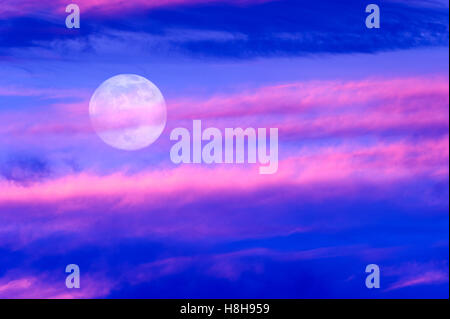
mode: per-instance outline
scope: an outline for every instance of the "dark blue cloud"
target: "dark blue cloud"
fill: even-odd
[[[49,163],[44,159],[39,157],[26,155],[14,155],[2,162],[0,162],[0,176],[10,181],[24,184],[41,180],[51,175],[51,169]]]
[[[78,235],[63,232],[22,245],[18,248],[0,248],[0,260],[3,266],[0,275],[19,269],[18,277],[46,274],[58,286],[63,284],[65,277],[63,270],[67,264],[76,263],[81,267],[82,279],[92,277],[99,279],[104,277],[115,283],[111,291],[97,297],[121,298],[448,298],[448,282],[435,282],[413,285],[393,290],[385,290],[403,280],[418,278],[426,272],[448,272],[448,215],[444,209],[437,211],[431,208],[406,207],[402,209],[385,201],[341,200],[312,204],[290,204],[290,211],[302,212],[297,218],[307,223],[313,219],[330,224],[318,231],[227,241],[187,241],[165,238],[118,238],[115,230],[104,234],[101,241],[80,243]],[[365,286],[365,265],[375,263],[381,267],[382,289],[369,290]],[[275,214],[287,209],[281,206],[273,207],[257,206],[258,211],[268,210]],[[254,218],[254,228],[261,227],[261,220]],[[126,220],[117,218],[117,223],[126,224]],[[349,215],[353,216],[352,223],[346,223]],[[294,256],[303,252],[308,252],[299,258]],[[262,249],[262,253],[251,253]],[[92,209],[92,216],[98,212]],[[277,253],[272,255],[266,251]]]
[[[52,40],[78,39],[86,42],[89,47],[89,36],[103,36],[106,29],[134,33],[142,33],[158,38],[156,45],[164,52],[179,53],[195,57],[234,58],[249,58],[261,56],[291,56],[326,53],[372,53],[381,51],[433,46],[448,46],[448,9],[443,7],[422,6],[418,3],[413,4],[385,1],[379,1],[381,12],[381,29],[367,29],[365,25],[365,7],[367,3],[361,0],[345,1],[299,1],[285,0],[246,6],[233,6],[221,4],[185,6],[154,9],[146,12],[133,12],[118,16],[105,17],[90,11],[82,17],[82,28],[78,30],[69,30],[64,27],[62,15],[60,23],[43,21],[35,17],[21,18],[0,22],[1,49],[6,56],[9,48],[42,45]],[[200,32],[221,32],[229,36],[208,37],[198,36]],[[198,31],[187,38],[185,32]]]

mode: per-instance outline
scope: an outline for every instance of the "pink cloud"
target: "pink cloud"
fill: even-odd
[[[449,274],[443,271],[429,271],[424,273],[404,279],[400,280],[389,287],[386,291],[393,290],[408,287],[420,285],[439,284],[445,283],[449,281]]]
[[[157,148],[152,151],[162,157],[153,167],[130,174],[125,167],[117,168],[116,173],[108,174],[98,173],[98,167],[84,168],[82,173],[65,172],[25,185],[0,179],[0,206],[2,210],[0,235],[7,244],[23,244],[54,233],[88,233],[87,240],[110,219],[127,220],[128,228],[118,227],[117,233],[124,237],[161,236],[175,236],[193,239],[203,238],[213,235],[217,238],[231,238],[308,231],[315,225],[300,224],[283,225],[267,221],[265,228],[251,229],[241,218],[253,219],[254,215],[238,216],[234,214],[245,203],[267,206],[287,201],[319,202],[325,199],[338,198],[350,199],[365,196],[375,199],[388,198],[395,200],[390,192],[403,183],[407,184],[419,180],[448,181],[449,138],[448,130],[448,79],[436,77],[387,80],[368,80],[352,82],[312,82],[266,87],[254,91],[191,101],[168,100],[169,128],[214,113],[218,118],[205,119],[205,126],[251,127],[279,127],[280,140],[296,140],[295,146],[283,144],[278,172],[272,176],[258,175],[258,165],[217,165],[208,167],[199,165],[174,166],[167,157],[170,143],[164,133]],[[87,101],[79,103],[47,106],[47,112],[36,114],[10,113],[2,115],[0,128],[7,143],[12,133],[16,144],[23,140],[53,149],[66,149],[68,143],[84,150],[97,140],[90,125]],[[209,208],[187,209],[210,202],[226,203],[227,218],[208,212]],[[303,143],[304,139],[312,137],[340,137],[340,142],[333,144]],[[424,192],[416,199],[428,205],[449,205]],[[422,129],[432,131],[438,129],[438,134],[425,135],[419,139],[409,138]],[[376,134],[369,144],[352,138],[363,137],[368,133]],[[400,132],[394,140],[384,139],[382,133]],[[363,187],[371,187],[370,194],[364,194]],[[47,134],[52,142],[44,143]],[[15,231],[19,233],[16,238],[10,237]],[[15,226],[23,221],[20,230]],[[80,138],[73,136],[88,133]],[[142,218],[146,218],[146,222],[138,222]]]
[[[233,5],[244,5],[267,2],[277,0],[154,0],[150,1],[144,0],[79,0],[73,3],[79,4],[81,13],[88,13],[94,15],[116,15],[121,14],[126,11],[143,10],[173,6],[186,6],[198,4],[206,4],[223,3]],[[71,3],[63,0],[56,0],[47,2],[43,1],[38,2],[31,0],[7,0],[2,3],[0,10],[0,17],[3,18],[27,15],[37,15],[47,17],[56,14],[65,13],[65,7]]]
[[[121,172],[103,176],[87,173],[65,176],[26,187],[6,181],[0,182],[0,203],[29,201],[42,202],[49,202],[81,197],[99,197],[119,196],[128,203],[137,202],[148,196],[156,197],[184,192],[188,189],[193,193],[203,196],[209,193],[232,191],[236,192],[253,190],[270,186],[290,184],[297,185],[358,178],[373,182],[384,182],[399,179],[414,178],[422,174],[433,177],[441,178],[448,174],[448,164],[449,150],[448,145],[449,139],[447,135],[437,140],[424,141],[420,144],[405,142],[381,143],[373,146],[351,145],[323,148],[314,153],[302,151],[283,160],[279,165],[279,172],[271,176],[257,175],[257,165],[241,167],[224,164],[211,168],[203,166],[187,165],[171,168],[161,168],[132,175]],[[185,198],[189,202],[192,198]]]
[[[301,83],[291,83],[283,85],[264,87],[254,91],[244,92],[232,95],[222,95],[214,96],[208,99],[180,99],[171,103],[172,119],[202,119],[236,117],[253,116],[267,114],[275,115],[286,114],[301,114],[306,112],[329,111],[370,111],[375,108],[396,113],[404,111],[411,111],[412,106],[421,109],[430,107],[434,110],[435,105],[448,110],[448,77],[437,77],[427,78],[369,79],[358,81],[316,81]],[[418,100],[422,104],[416,105]]]
[[[202,119],[206,126],[227,127],[245,126],[260,127],[279,127],[280,139],[294,139],[336,137],[350,137],[371,134],[417,134],[417,132],[433,132],[445,130],[449,126],[448,78],[442,77],[426,78],[376,79],[370,79],[359,81],[317,81],[265,87],[251,91],[228,95],[217,95],[210,98],[174,98],[167,101],[168,112],[167,131],[174,127],[192,125],[189,121],[193,119]],[[3,124],[0,129],[5,134],[25,137],[46,136],[62,136],[93,133],[88,112],[89,98],[81,90],[78,94],[82,102],[54,105],[47,108],[45,114],[24,114],[20,112],[2,115]],[[2,93],[14,95],[29,94],[66,95],[72,92],[44,92],[37,90],[14,90],[8,89]],[[118,127],[126,127],[131,124],[125,119],[116,123]]]
[[[10,272],[0,279],[0,298],[5,299],[79,299],[99,298],[106,296],[114,286],[113,282],[104,278],[102,274],[84,275],[81,281],[81,287],[78,289],[68,289],[65,285],[65,277],[61,277],[61,282],[55,282],[54,278],[59,276],[53,276],[49,273],[42,274],[34,276],[35,275],[22,276],[15,272]]]
[[[267,212],[242,211],[243,207],[251,206],[270,207],[281,202],[298,201],[300,197],[304,203],[314,203],[333,198],[362,198],[395,200],[393,193],[401,185],[424,179],[438,181],[448,180],[448,136],[437,140],[423,141],[419,144],[412,142],[399,142],[366,146],[352,144],[302,151],[280,162],[277,175],[259,175],[256,166],[233,166],[221,165],[209,167],[190,165],[176,167],[168,166],[132,174],[121,172],[105,175],[84,172],[45,180],[25,185],[9,181],[0,181],[0,207],[2,211],[1,219],[0,236],[5,245],[20,246],[52,234],[81,234],[78,244],[99,238],[103,229],[112,230],[118,237],[169,237],[196,240],[213,236],[217,239],[232,238],[251,238],[295,232],[312,231],[316,227],[329,227],[322,224],[318,225],[302,223],[283,223],[283,215],[289,212],[278,212],[279,223],[273,222],[273,217]],[[426,205],[448,205],[448,202],[439,202],[425,193],[415,199]],[[261,227],[251,227],[256,213]],[[223,207],[219,214],[210,209],[211,205]],[[370,187],[370,194],[364,193],[364,187]]]
[[[423,285],[440,284],[447,283],[449,279],[448,262],[412,263],[403,264],[399,266],[387,267],[382,273],[387,276],[394,276],[399,279],[390,285],[385,291],[397,290],[403,288]]]
[[[330,115],[325,115],[312,119],[306,119],[300,118],[287,120],[278,126],[281,132],[286,139],[322,138],[327,137],[350,137],[368,134],[386,134],[390,135],[403,134],[407,132],[413,133],[426,132],[432,133],[437,131],[444,132],[448,130],[449,122],[448,108],[439,110],[428,109],[424,109],[416,111],[395,112],[383,110],[369,111],[365,112],[365,114],[349,113]]]

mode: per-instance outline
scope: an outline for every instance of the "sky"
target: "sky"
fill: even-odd
[[[0,298],[449,298],[449,15],[448,0],[380,0],[380,29],[366,29],[366,2],[358,0],[333,1],[253,0],[74,0],[80,6],[80,29],[68,29],[65,25],[67,0],[0,0]],[[133,152],[116,149],[104,143],[96,134],[89,117],[89,101],[97,86],[116,74],[137,74],[150,80],[161,90],[167,105],[167,125],[158,140],[146,148]],[[279,170],[273,175],[260,175],[256,164],[174,164],[170,159],[170,132],[177,127],[191,128],[193,119],[201,119],[203,127],[279,128]],[[65,284],[67,264],[78,264],[81,272],[81,289],[67,289]],[[365,267],[370,264],[380,265],[381,288],[367,290]]]

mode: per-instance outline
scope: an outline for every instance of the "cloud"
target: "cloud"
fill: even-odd
[[[0,268],[0,297],[39,298],[154,297],[316,297],[448,297],[448,75],[429,75],[429,66],[435,70],[443,64],[418,59],[417,52],[364,57],[371,67],[358,63],[359,70],[346,73],[346,62],[356,66],[350,53],[338,69],[333,69],[334,59],[316,59],[322,70],[303,70],[297,64],[275,71],[278,64],[268,58],[255,69],[235,59],[329,53],[373,52],[432,46],[448,46],[448,13],[429,1],[391,1],[382,3],[383,32],[360,30],[365,17],[363,2],[351,1],[345,6],[334,1],[317,2],[283,1],[263,2],[169,3],[143,10],[140,2],[126,2],[130,10],[110,11],[82,10],[82,30],[65,30],[63,12],[25,6],[22,15],[0,21],[1,59],[14,69],[6,86],[0,88]],[[158,142],[142,152],[126,153],[111,149],[93,134],[88,112],[89,94],[104,76],[130,68],[159,79],[168,97],[169,126]],[[203,127],[279,127],[280,144],[279,172],[272,176],[259,176],[258,165],[173,165],[169,160],[169,129],[180,126],[191,128],[192,119],[202,119]],[[377,69],[376,61],[382,62],[384,72],[414,74],[422,72],[425,76],[279,83],[237,91],[245,82],[274,83],[280,79],[326,76],[351,77]],[[387,281],[378,292],[364,288],[364,265],[379,261]],[[62,263],[81,263],[83,289],[75,291],[65,289]],[[224,70],[231,66],[214,85],[207,83],[210,77],[221,73],[204,73],[199,65],[208,65],[209,70]],[[231,86],[235,93],[207,95],[216,88],[226,90]],[[89,91],[55,88],[66,86],[89,85]],[[233,59],[233,63],[213,64],[210,59]],[[197,90],[205,95],[173,95]],[[395,65],[399,61],[413,68],[406,71]],[[159,55],[170,62],[170,66],[152,58]],[[86,76],[83,67],[98,66]],[[274,76],[259,82],[262,73]],[[187,77],[173,78],[183,72]],[[447,245],[434,246],[437,241]]]
[[[0,96],[13,97],[39,97],[45,99],[52,99],[71,98],[75,97],[86,96],[86,92],[81,90],[65,89],[40,88],[34,88],[15,86],[4,86],[0,88]]]
[[[104,269],[104,272],[85,270],[81,268],[80,289],[66,289],[65,284],[65,274],[54,269],[37,272],[32,269],[22,269],[21,274],[16,270],[11,270],[0,278],[0,298],[34,298],[68,299],[101,298],[108,297],[113,291],[119,291],[125,287],[156,283],[159,280],[185,274],[192,268],[199,269],[205,279],[224,279],[231,282],[236,282],[245,274],[252,274],[262,275],[268,271],[264,268],[268,262],[284,263],[300,262],[348,257],[357,257],[369,253],[373,248],[365,246],[346,246],[324,247],[313,249],[296,250],[284,251],[257,247],[249,249],[244,249],[221,253],[204,253],[187,256],[181,255],[165,258],[158,258],[149,262],[129,264],[119,262],[120,273],[111,278],[111,271],[116,271],[115,266],[110,269]],[[384,249],[388,252],[392,249]]]
[[[448,135],[438,140],[424,141],[420,144],[400,142],[370,146],[359,146],[355,148],[351,146],[330,147],[317,153],[291,156],[279,163],[280,171],[272,177],[258,175],[256,168],[234,166],[209,168],[204,166],[187,165],[174,168],[159,168],[130,175],[120,172],[105,176],[84,172],[77,175],[67,176],[41,183],[37,186],[23,187],[3,182],[0,197],[0,203],[30,201],[56,201],[79,197],[116,196],[137,195],[136,200],[143,195],[157,196],[182,192],[189,189],[200,194],[223,191],[234,189],[250,190],[266,186],[284,184],[302,184],[351,179],[357,177],[370,181],[383,181],[407,178],[413,178],[422,174],[441,178],[448,173]],[[153,183],[157,180],[158,184]]]
[[[221,3],[235,5],[245,5],[278,0],[156,0],[152,1],[140,0],[129,1],[123,0],[79,0],[75,3],[80,7],[80,11],[84,13],[99,14],[110,14],[119,15],[127,11],[145,10],[164,7],[181,6],[189,6],[201,4]],[[42,1],[38,3],[31,0],[5,0],[0,11],[0,17],[7,18],[28,15],[49,16],[50,14],[65,13],[65,9],[68,4],[65,0],[47,1]],[[43,9],[48,9],[45,14]]]
[[[4,163],[0,162],[0,177],[2,177],[9,181],[18,183],[25,184],[42,180],[50,176],[51,172],[48,162],[41,158],[35,156],[17,155],[7,159]]]
[[[197,99],[189,98],[172,101],[169,115],[171,120],[196,119],[220,119],[265,116],[285,116],[291,118],[291,125],[300,128],[310,125],[312,130],[318,125],[316,132],[324,128],[329,128],[332,121],[343,128],[360,125],[370,131],[372,127],[382,126],[392,128],[403,126],[407,123],[430,120],[430,126],[434,126],[437,120],[442,125],[446,124],[445,118],[448,113],[448,77],[436,77],[427,77],[387,79],[369,79],[357,81],[315,81],[299,83],[289,83],[282,85],[264,87],[257,90],[226,95],[219,95],[208,98]],[[300,117],[292,119],[293,115]]]
[[[19,3],[14,11],[8,2],[0,15],[11,18],[0,33],[3,45],[1,51],[4,56],[19,56],[25,58],[46,56],[59,59],[71,56],[75,51],[80,59],[96,57],[122,59],[128,56],[139,57],[144,59],[170,56],[209,59],[249,59],[260,57],[300,56],[321,54],[366,53],[425,47],[448,47],[448,10],[440,6],[430,6],[422,2],[399,2],[385,1],[382,5],[382,30],[367,30],[364,25],[366,14],[364,9],[367,4],[359,0],[337,5],[333,0],[319,3],[287,0],[279,1],[209,1],[205,0],[191,1],[184,0],[148,1],[117,1],[80,2],[82,13],[82,29],[70,30],[64,27],[65,3],[41,4],[38,11],[30,1]],[[113,47],[129,49],[114,51]],[[10,33],[16,34],[15,38],[7,37]],[[110,50],[101,50],[107,46]]]
[[[443,271],[428,271],[424,273],[414,276],[408,277],[410,278],[400,280],[386,290],[393,290],[408,287],[420,285],[424,285],[439,284],[447,283],[449,279],[449,275],[448,272]]]
[[[384,272],[385,275],[390,276],[398,276],[396,281],[392,283],[389,287],[384,290],[388,291],[410,287],[426,285],[434,285],[448,283],[449,279],[448,262],[439,262],[421,263],[414,262],[396,266],[388,267]]]
[[[135,285],[139,283],[152,281],[164,276],[168,276],[184,272],[191,267],[202,269],[207,276],[226,279],[232,281],[236,281],[244,274],[253,273],[260,274],[264,274],[264,265],[267,260],[278,262],[288,262],[305,261],[323,259],[330,259],[338,257],[359,256],[363,254],[370,253],[373,249],[369,247],[359,246],[332,247],[324,247],[306,250],[282,251],[258,247],[254,248],[223,253],[173,257],[139,265],[131,271],[125,273],[123,281]],[[389,248],[384,250],[388,252]]]
[[[419,144],[412,142],[399,142],[361,147],[353,145],[334,147],[288,157],[280,162],[278,173],[271,176],[259,175],[256,166],[198,166],[160,167],[132,174],[124,172],[102,175],[89,172],[70,174],[34,183],[26,186],[4,181],[0,182],[0,207],[2,211],[0,235],[5,246],[19,247],[50,236],[76,236],[78,245],[100,240],[114,229],[115,236],[119,238],[174,238],[197,241],[207,238],[218,240],[272,236],[295,231],[312,231],[317,228],[328,227],[328,221],[322,213],[307,221],[288,209],[282,209],[286,205],[319,205],[323,202],[344,201],[389,201],[397,205],[404,205],[405,196],[409,197],[416,207],[434,207],[439,211],[445,210],[449,199],[429,192],[429,185],[448,183],[448,135],[438,140],[423,141]],[[258,217],[260,227],[255,228],[252,221]],[[427,191],[417,187],[418,180]],[[275,220],[272,211],[278,212]],[[347,227],[346,221],[339,226]]]
[[[0,298],[5,299],[81,299],[98,298],[106,296],[111,290],[113,286],[113,282],[106,280],[102,274],[83,274],[81,281],[83,286],[79,289],[68,289],[65,285],[64,276],[57,276],[53,273],[42,273],[35,275],[21,275],[16,272],[11,272],[0,278]],[[60,281],[54,281],[56,277],[60,277]]]
[[[444,135],[448,128],[448,77],[436,76],[433,77],[417,77],[386,79],[368,79],[357,81],[316,81],[293,83],[264,87],[232,94],[198,98],[194,97],[184,97],[172,98],[167,102],[168,112],[168,128],[186,125],[188,120],[201,119],[209,125],[221,128],[233,126],[237,118],[241,125],[254,126],[279,127],[280,139],[292,140],[299,139],[336,137],[340,136],[353,137],[371,134],[376,135]],[[46,110],[46,115],[32,113],[25,115],[21,112],[10,112],[2,116],[4,124],[0,129],[3,133],[15,136],[75,135],[93,133],[88,114],[88,98],[80,91],[77,96],[82,102],[63,104],[56,104]],[[68,93],[53,91],[45,94],[64,95]],[[125,127],[129,123],[123,123],[117,127]],[[32,90],[36,94],[43,94],[38,91]]]

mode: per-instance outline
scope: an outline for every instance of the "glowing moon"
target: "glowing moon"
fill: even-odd
[[[103,82],[95,91],[90,100],[89,107],[89,112],[92,124],[99,137],[106,143],[113,147],[124,150],[138,150],[146,147],[153,143],[161,134],[166,124],[166,105],[163,97],[159,89],[151,82],[145,78],[134,74],[121,74],[110,78]]]

